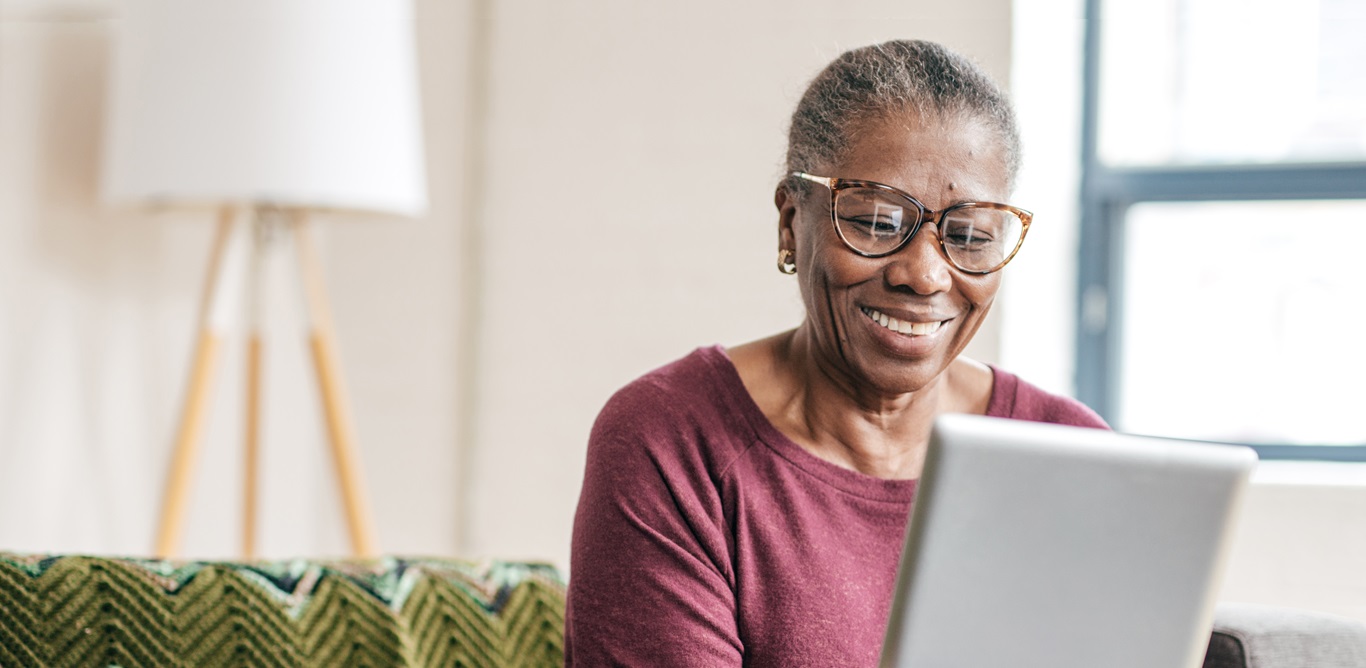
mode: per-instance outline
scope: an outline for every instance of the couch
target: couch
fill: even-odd
[[[538,564],[394,558],[365,561],[188,562],[72,556],[0,554],[0,667],[71,667],[328,666],[507,666],[557,666],[563,664],[564,583],[554,568]]]
[[[1203,668],[1366,668],[1366,625],[1351,619],[1333,615],[1281,607],[1247,604],[1222,603],[1216,609],[1210,645]]]
[[[565,587],[561,576],[548,565],[490,561],[388,558],[371,561],[180,562],[140,559],[0,554],[0,667],[274,666],[460,666],[533,667],[562,665]],[[1366,668],[1366,626],[1342,617],[1284,608],[1243,604],[1219,605],[1204,668]]]

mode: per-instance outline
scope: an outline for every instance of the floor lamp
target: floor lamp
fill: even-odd
[[[316,211],[351,211],[383,215],[417,216],[425,209],[426,201],[411,0],[128,0],[118,31],[113,62],[101,188],[105,201],[159,207],[208,205],[220,211],[201,309],[198,338],[177,431],[155,547],[157,556],[176,556],[208,399],[216,376],[218,355],[244,283],[251,302],[258,303],[263,244],[272,234],[292,237],[308,310],[309,342],[354,553],[370,557],[378,552],[336,352],[327,299],[306,221]],[[254,557],[261,356],[259,323],[254,315],[249,325],[243,550]],[[248,235],[241,220],[250,217],[255,223]]]

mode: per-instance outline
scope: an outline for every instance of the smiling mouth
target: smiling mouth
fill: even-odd
[[[923,336],[935,333],[946,321],[916,322],[902,321],[867,307],[861,307],[861,311],[875,323],[894,332],[911,336]]]

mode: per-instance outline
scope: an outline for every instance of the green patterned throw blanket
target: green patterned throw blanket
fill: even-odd
[[[31,556],[0,553],[0,667],[75,667],[326,666],[469,666],[562,666],[565,586],[552,566],[519,563],[390,558],[371,561],[185,562],[69,556]]]

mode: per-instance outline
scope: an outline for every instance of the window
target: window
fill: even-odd
[[[1366,461],[1366,64],[1366,4],[1352,0],[1088,0],[1086,51],[1083,126],[1083,194],[1078,325],[1077,394],[1122,431],[1253,444],[1264,458],[1309,458]]]

